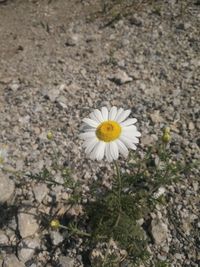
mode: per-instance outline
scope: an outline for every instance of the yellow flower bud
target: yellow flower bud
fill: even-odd
[[[171,136],[170,133],[166,133],[168,132],[164,133],[162,137],[162,141],[165,143],[167,143],[171,140]]]
[[[54,229],[56,229],[60,228],[61,225],[60,224],[59,220],[55,219],[50,222],[50,226]]]
[[[163,134],[170,134],[170,128],[169,127],[165,127],[163,130]]]
[[[53,138],[53,134],[50,130],[47,134],[47,138],[48,140],[52,140]]]

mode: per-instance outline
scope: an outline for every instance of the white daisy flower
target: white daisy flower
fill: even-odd
[[[90,155],[90,158],[93,159],[102,160],[105,156],[108,162],[118,159],[119,153],[126,157],[128,156],[128,148],[135,150],[136,149],[136,145],[139,141],[138,137],[142,136],[134,125],[138,119],[132,118],[127,119],[131,112],[131,110],[125,110],[121,108],[117,109],[114,105],[109,112],[106,107],[102,107],[101,110],[95,109],[91,114],[90,112],[89,118],[84,118],[83,120],[85,128],[85,132],[80,134],[80,138],[84,140],[84,145],[86,154]]]

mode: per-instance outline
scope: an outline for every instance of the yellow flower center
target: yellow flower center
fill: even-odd
[[[60,228],[60,224],[59,220],[55,219],[50,222],[50,226],[54,229],[56,229]]]
[[[102,141],[106,142],[110,142],[116,139],[120,136],[121,132],[121,127],[117,122],[108,120],[102,123],[97,127],[96,134],[97,138]]]

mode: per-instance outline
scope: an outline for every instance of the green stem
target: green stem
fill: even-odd
[[[121,200],[122,184],[121,175],[119,167],[117,162],[115,160],[114,163],[116,170],[116,175],[118,186],[118,200],[119,208],[119,212],[117,220],[115,224],[115,228],[118,224],[121,216],[122,209]]]
[[[59,227],[63,229],[65,229],[72,232],[74,234],[76,234],[80,236],[91,237],[91,234],[84,232],[76,228],[64,226],[65,225],[60,225]]]

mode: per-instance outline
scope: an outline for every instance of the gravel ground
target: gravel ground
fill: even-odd
[[[112,12],[101,13],[101,2],[96,0],[76,1],[65,0],[55,1],[20,0],[0,1],[0,110],[1,114],[0,127],[0,144],[7,144],[9,157],[5,166],[13,171],[38,173],[45,166],[51,171],[52,155],[56,151],[60,152],[59,162],[72,170],[74,179],[91,182],[104,172],[104,180],[111,174],[112,166],[87,160],[78,137],[81,121],[94,108],[114,106],[132,108],[132,115],[138,119],[137,125],[142,134],[140,150],[157,140],[161,128],[165,125],[171,126],[173,139],[170,145],[176,159],[199,160],[200,140],[199,136],[200,124],[200,2],[196,0],[180,1],[171,0],[161,1],[144,1],[130,8],[129,12],[115,20]],[[70,193],[62,186],[49,186],[37,183],[25,177],[0,173],[1,206],[0,235],[0,266],[28,266],[32,267],[41,266],[91,266],[85,263],[78,245],[65,248],[65,254],[59,246],[63,239],[62,235],[42,227],[38,218],[40,214],[50,214],[54,212],[62,212],[62,207],[52,208],[54,202],[69,198]],[[175,267],[200,267],[199,173],[198,169],[187,179],[167,188],[168,204],[165,208],[158,207],[151,215],[152,234],[154,241],[149,246],[153,260],[168,261]],[[54,140],[50,142],[46,137],[48,130],[54,133]],[[63,183],[62,179],[58,172],[55,176],[56,182]],[[53,249],[48,243],[54,244],[55,250],[55,258],[51,258]],[[78,207],[70,212],[78,214],[82,208]]]

